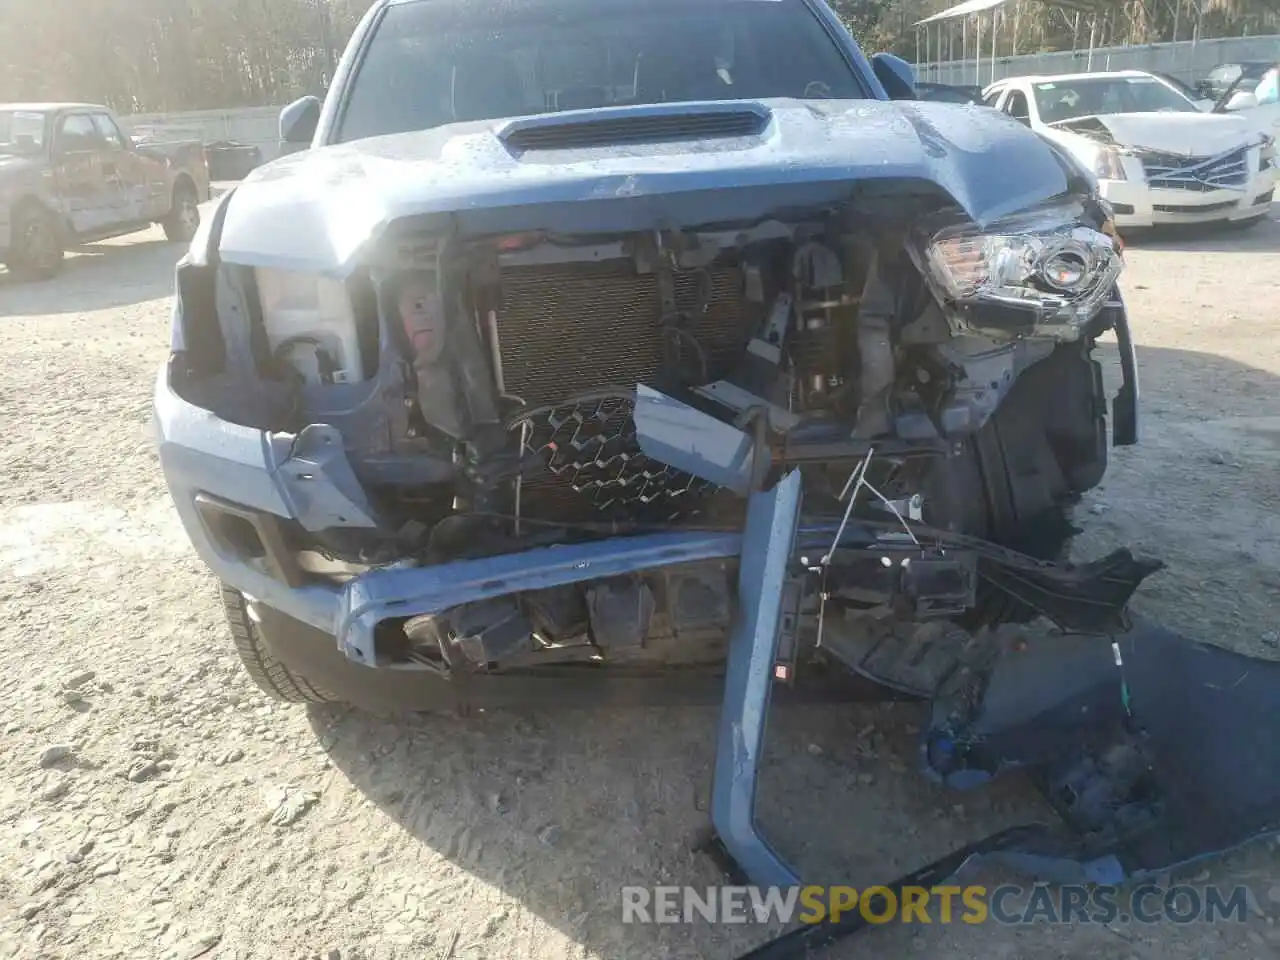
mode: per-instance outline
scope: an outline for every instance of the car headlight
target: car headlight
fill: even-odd
[[[1121,150],[1114,146],[1102,146],[1095,157],[1093,171],[1097,178],[1111,180],[1126,180],[1127,178],[1123,165]]]
[[[308,382],[317,383],[357,382],[363,379],[360,339],[350,293],[344,283],[320,276],[284,270],[257,268],[255,275],[265,331],[276,365],[292,368]]]
[[[1083,222],[1081,204],[1066,204],[1019,215],[980,228],[970,223],[945,226],[927,225],[918,230],[907,247],[954,327],[997,336],[1026,336],[1068,340],[1077,338],[1082,327],[1095,317],[1109,298],[1124,261],[1114,237]]]
[[[1263,172],[1276,165],[1276,149],[1275,138],[1268,136],[1264,136],[1261,145],[1259,163],[1259,172]]]

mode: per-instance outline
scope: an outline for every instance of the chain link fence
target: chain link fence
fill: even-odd
[[[1061,51],[992,59],[985,55],[977,62],[972,58],[961,61],[936,62],[917,65],[918,80],[951,84],[984,86],[998,79],[1014,76],[1066,74],[1079,72],[1136,69],[1170,74],[1187,83],[1203,78],[1213,68],[1223,63],[1257,60],[1280,60],[1280,35],[1210,39],[1144,45],[1097,48],[1093,50]]]

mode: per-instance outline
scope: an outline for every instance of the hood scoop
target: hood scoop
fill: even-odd
[[[769,122],[770,112],[761,104],[736,102],[722,103],[699,103],[662,104],[643,107],[620,107],[578,111],[516,119],[508,122],[498,132],[498,137],[508,148],[516,151],[576,149],[699,139],[721,139],[759,135]]]

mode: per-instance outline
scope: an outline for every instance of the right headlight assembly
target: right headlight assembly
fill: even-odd
[[[1074,340],[1108,301],[1124,262],[1113,237],[1085,223],[1081,204],[1069,203],[1013,216],[983,228],[970,223],[922,224],[908,243],[908,250],[954,328],[1007,338],[1011,336]]]

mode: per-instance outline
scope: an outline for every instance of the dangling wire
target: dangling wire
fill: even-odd
[[[1111,645],[1115,664],[1120,674],[1120,689],[1122,705],[1128,718],[1132,720],[1131,700],[1123,658],[1120,645],[1118,641],[1113,640]]]
[[[917,548],[923,547],[915,533],[894,504],[880,491],[865,478],[874,455],[874,445],[868,451],[865,457],[852,471],[838,499],[843,500],[847,495],[848,501],[842,519],[828,550],[822,557],[819,565],[821,573],[820,599],[817,638],[817,646],[821,648],[825,621],[825,607],[829,592],[827,588],[827,575],[836,550],[851,518],[860,491],[865,487],[889,509]]]
[[[827,574],[832,559],[849,521],[861,486],[874,455],[874,447],[870,447],[864,459],[852,471],[837,501],[848,496],[848,504],[830,547],[820,560],[820,600],[816,644],[818,648],[822,647],[825,622],[825,608],[829,592],[827,588]]]
[[[917,547],[921,547],[920,542],[895,505],[882,493],[878,489],[868,482],[864,481],[860,486],[864,486],[874,494],[890,511],[897,519],[908,536]]]
[[[870,447],[863,461],[854,468],[840,495],[837,499],[841,500],[848,496],[849,500],[844,514],[830,547],[827,552],[822,558],[821,564],[824,569],[828,566],[842,537],[852,513],[857,497],[874,454],[874,447]]]

